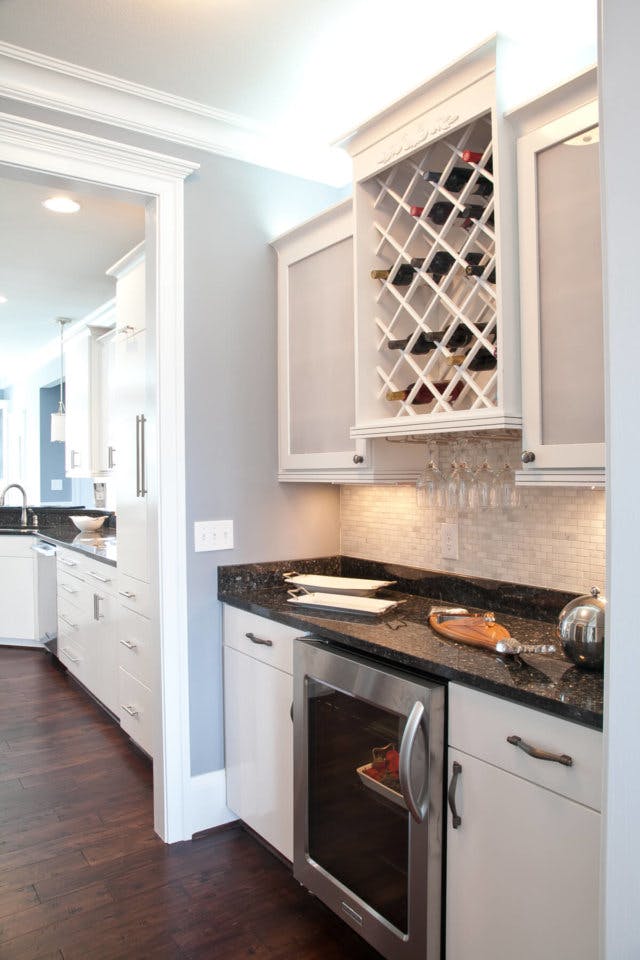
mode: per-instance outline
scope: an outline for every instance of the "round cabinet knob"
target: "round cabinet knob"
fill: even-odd
[[[535,455],[532,451],[528,451],[524,450],[521,455],[521,461],[526,464],[527,463],[531,463],[535,461]]]
[[[362,464],[364,461],[364,456],[358,454],[354,454],[353,459],[354,464],[359,465],[357,464]]]

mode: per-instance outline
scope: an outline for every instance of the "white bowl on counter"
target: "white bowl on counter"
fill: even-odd
[[[70,519],[77,528],[82,532],[93,532],[99,530],[102,526],[107,518],[107,515],[97,517],[87,516],[70,516]]]

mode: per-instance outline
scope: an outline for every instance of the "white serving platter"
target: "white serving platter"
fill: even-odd
[[[397,805],[407,809],[404,799],[400,793],[367,775],[366,771],[371,768],[371,763],[366,764],[356,768],[356,771],[363,785],[369,789],[379,794]]]
[[[330,612],[344,612],[376,617],[380,616],[397,607],[400,601],[384,600],[372,597],[354,596],[343,594],[334,594],[323,592],[312,592],[289,597],[288,602],[295,605],[312,609],[320,609]]]
[[[313,592],[327,592],[335,594],[345,594],[354,596],[373,597],[378,589],[392,585],[397,581],[387,581],[341,577],[312,574],[301,575],[293,574],[289,576],[285,575],[285,582],[303,587]]]

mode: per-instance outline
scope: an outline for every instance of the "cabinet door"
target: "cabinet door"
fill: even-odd
[[[9,639],[36,640],[36,617],[34,571],[34,560],[30,557],[0,556],[0,638]]]
[[[289,860],[293,860],[293,743],[290,710],[293,697],[293,681],[290,675],[228,647],[224,648],[225,700],[225,736],[227,792],[227,804],[232,811]]]
[[[543,960],[550,957],[565,960],[598,960],[598,942],[600,817],[599,813],[459,751],[449,750],[449,778],[455,761],[461,766],[454,799],[462,823],[454,830],[449,809],[447,835],[446,960]]]
[[[353,234],[351,201],[345,201],[272,242],[278,254],[279,427],[279,466],[281,479],[287,479],[287,473],[308,470],[327,472],[327,477],[334,470],[366,471],[365,443],[350,438],[350,429],[355,421],[354,301],[353,286]]]
[[[110,332],[97,337],[94,345],[93,370],[95,402],[94,407],[94,421],[92,433],[94,475],[109,476],[116,466],[116,420],[117,398],[116,369],[116,332]]]
[[[90,335],[87,328],[76,334],[65,343],[64,350],[65,376],[65,469],[67,477],[89,477],[91,473],[90,420]]]
[[[86,643],[87,656],[90,662],[90,690],[110,711],[119,716],[118,678],[117,623],[118,601],[104,592],[92,591],[92,618]]]
[[[118,410],[116,432],[116,493],[118,524],[118,570],[141,581],[149,581],[148,506],[147,484],[148,478],[146,451],[146,359],[145,342],[146,334],[144,330],[134,335],[119,335],[117,342],[117,360]]]
[[[523,438],[526,451],[535,457],[523,471],[534,476],[537,469],[591,471],[596,481],[604,466],[604,377],[601,268],[600,191],[597,102],[592,102],[523,136],[518,143],[519,212],[520,230],[523,408]]]

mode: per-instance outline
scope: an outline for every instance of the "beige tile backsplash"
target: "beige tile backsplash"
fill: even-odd
[[[572,488],[521,488],[522,505],[511,511],[492,510],[458,514],[459,536],[459,561],[443,560],[440,555],[440,523],[455,518],[433,509],[418,507],[414,487],[408,485],[388,486],[353,486],[341,487],[341,552],[346,555],[432,569],[581,592],[595,584],[604,589],[605,561],[605,498],[604,491]]]

